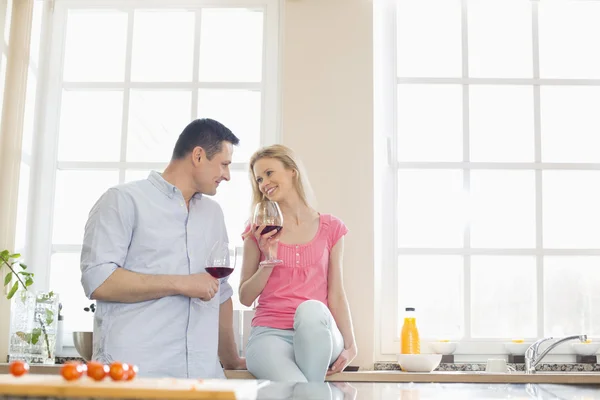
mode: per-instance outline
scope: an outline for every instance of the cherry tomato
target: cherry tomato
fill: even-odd
[[[129,369],[127,375],[125,379],[128,381],[129,381],[133,380],[136,376],[138,372],[138,367],[135,365],[129,365]]]
[[[87,376],[95,380],[96,381],[100,381],[104,379],[108,375],[110,370],[109,366],[106,365],[99,362],[93,361],[87,362]]]
[[[61,374],[65,380],[70,381],[80,379],[82,375],[86,372],[87,368],[85,365],[78,363],[65,363],[61,368]]]
[[[17,377],[21,376],[29,372],[30,367],[29,367],[28,363],[18,360],[14,360],[16,361],[11,362],[9,368],[10,373],[14,376]]]
[[[127,377],[129,370],[129,365],[125,363],[117,362],[113,362],[110,366],[109,374],[111,378],[115,381],[119,381],[123,380]]]

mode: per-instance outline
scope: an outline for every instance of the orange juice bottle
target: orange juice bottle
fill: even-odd
[[[420,344],[419,335],[416,323],[415,308],[405,308],[406,313],[401,333],[401,354],[420,354]]]

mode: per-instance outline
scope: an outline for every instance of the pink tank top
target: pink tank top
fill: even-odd
[[[258,304],[251,326],[262,326],[280,329],[293,329],[294,316],[297,307],[306,300],[318,300],[328,306],[328,272],[330,252],[339,239],[347,233],[348,229],[340,219],[328,214],[320,214],[319,227],[315,236],[310,242],[303,244],[289,244],[279,243],[277,257],[282,260],[283,264],[275,266],[263,290],[258,299]],[[245,232],[251,227],[247,225]],[[261,254],[261,261],[265,256]]]

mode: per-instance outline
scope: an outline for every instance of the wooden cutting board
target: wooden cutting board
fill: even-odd
[[[36,375],[30,374],[18,377],[7,374],[0,374],[0,395],[39,397],[70,398],[76,397],[95,398],[152,399],[220,399],[224,400],[255,399],[259,386],[259,382],[251,380],[203,380],[164,378],[157,379],[147,378],[137,378],[132,381],[118,382],[107,379],[97,382],[87,377],[83,377],[76,381],[66,381],[62,376],[50,375]]]

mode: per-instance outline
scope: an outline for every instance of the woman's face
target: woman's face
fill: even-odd
[[[294,178],[296,173],[294,170],[286,169],[280,160],[272,158],[262,158],[254,163],[253,172],[260,191],[270,200],[275,201],[280,201],[284,200],[289,196],[296,191],[294,183]]]

